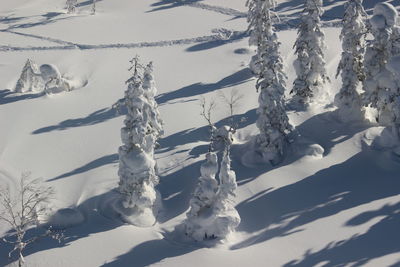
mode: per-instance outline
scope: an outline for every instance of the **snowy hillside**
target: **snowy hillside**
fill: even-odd
[[[301,135],[283,163],[273,167],[269,165],[247,166],[241,162],[242,145],[259,131],[255,124],[258,101],[254,78],[248,67],[254,49],[248,46],[245,0],[194,0],[186,1],[164,0],[97,0],[96,15],[91,15],[91,1],[79,1],[75,14],[66,14],[65,0],[2,0],[0,6],[0,185],[7,185],[14,191],[22,172],[29,171],[34,179],[39,177],[55,189],[55,196],[51,203],[51,209],[75,208],[84,217],[83,223],[67,229],[62,243],[47,238],[27,247],[24,253],[27,265],[40,267],[143,266],[238,266],[299,267],[322,266],[400,266],[400,157],[390,150],[375,146],[372,141],[384,128],[366,122],[340,123],[333,115],[333,100],[341,85],[340,79],[334,79],[341,54],[340,31],[339,27],[345,0],[323,0],[325,11],[322,21],[328,47],[326,51],[327,72],[332,81],[325,86],[326,99],[321,98],[307,111],[289,111],[289,119]],[[111,107],[124,95],[129,74],[130,60],[137,55],[145,62],[153,61],[156,84],[159,94],[157,100],[165,131],[156,154],[160,178],[157,188],[161,195],[163,208],[155,226],[143,228],[121,223],[110,205],[118,183],[118,148],[121,144],[120,130],[125,117]],[[243,95],[234,117],[239,124],[231,154],[232,168],[236,173],[238,186],[234,203],[242,220],[233,236],[216,247],[205,247],[195,242],[183,243],[174,238],[173,229],[185,219],[191,197],[200,176],[200,167],[208,150],[209,131],[207,123],[200,115],[200,102],[203,95],[209,103],[213,98],[218,106],[212,114],[217,127],[228,123],[229,111],[220,96],[222,92],[228,96],[234,89]],[[48,95],[13,92],[27,58],[39,64],[54,64],[76,89],[71,91]],[[287,79],[287,98],[295,78],[293,45],[297,35],[295,28],[303,0],[278,0],[277,8],[282,20],[276,25]],[[0,267],[12,264],[8,257],[11,246],[0,241]],[[364,0],[364,6],[368,13],[379,0]],[[8,225],[0,220],[0,237],[9,230]],[[306,148],[320,146],[324,151],[311,151]],[[399,7],[400,0],[387,1]]]

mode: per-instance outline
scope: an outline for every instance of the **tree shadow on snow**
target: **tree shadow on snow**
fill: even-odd
[[[364,224],[373,219],[381,218],[378,222],[371,226],[366,233],[355,235],[348,239],[330,243],[324,248],[315,252],[307,251],[303,259],[291,261],[283,266],[287,267],[301,267],[316,266],[322,264],[327,267],[344,266],[351,263],[351,266],[362,266],[366,264],[370,261],[384,256],[389,254],[400,253],[400,248],[399,244],[400,236],[399,226],[400,220],[400,202],[392,205],[386,205],[378,210],[370,211],[362,213],[347,222],[346,226],[350,227]],[[391,266],[399,266],[400,261]]]
[[[157,239],[144,242],[136,246],[132,250],[125,254],[119,256],[111,262],[103,264],[102,267],[112,267],[129,266],[142,267],[149,266],[162,261],[168,258],[178,257],[182,255],[187,254],[195,250],[196,248],[185,246],[180,246],[170,243],[164,239]]]
[[[16,93],[10,90],[6,89],[2,90],[0,90],[0,105],[12,103],[23,100],[26,100],[38,98],[44,95],[44,93],[26,93],[22,94]]]
[[[273,238],[289,235],[295,232],[301,231],[306,224],[373,201],[398,195],[400,186],[398,175],[399,163],[387,161],[382,153],[370,150],[366,146],[361,152],[344,162],[320,171],[315,174],[294,183],[275,190],[271,192],[263,192],[256,198],[252,197],[236,206],[242,219],[238,231],[250,232],[262,231],[259,235],[252,237],[233,246],[232,249],[238,249],[264,242]],[[384,254],[392,253],[392,239],[386,241],[381,239],[385,245],[382,249],[378,249],[377,253]],[[369,238],[378,235],[387,236],[386,228],[380,225],[374,228]],[[363,243],[363,247],[371,245],[366,243],[369,239],[358,237],[348,242],[350,244]],[[351,250],[346,255],[353,253],[359,256],[359,246],[348,245],[346,249]],[[374,258],[375,253],[362,252],[365,257]],[[349,221],[348,225],[359,223],[362,219]],[[308,261],[307,264],[294,266],[315,266]],[[386,166],[381,166],[384,161]],[[392,220],[388,220],[390,226]],[[263,209],[266,212],[260,213]],[[400,246],[395,249],[400,250]],[[325,251],[329,251],[329,247]]]
[[[333,147],[338,144],[350,139],[356,134],[369,128],[371,125],[366,122],[360,122],[342,123],[338,121],[335,116],[335,111],[331,112],[327,112],[316,115],[305,121],[300,125],[296,127],[301,136],[308,140],[312,141],[320,145],[324,148],[324,156],[328,155]]]
[[[362,122],[346,124],[335,121],[334,112],[328,112],[316,115],[315,115],[296,127],[296,133],[300,133],[300,137],[295,137],[294,143],[290,144],[282,162],[276,165],[269,164],[253,166],[250,168],[242,165],[241,158],[243,155],[243,149],[241,145],[232,147],[232,166],[235,170],[237,177],[237,181],[238,185],[243,185],[255,179],[259,176],[275,169],[290,165],[305,156],[303,149],[306,149],[306,147],[314,143],[318,144],[324,148],[324,152],[323,156],[327,156],[331,151],[334,146],[352,138],[356,134],[370,127],[367,123]],[[253,110],[252,118],[246,126],[255,122],[257,118],[256,110]],[[303,148],[303,141],[305,143]]]
[[[53,178],[47,180],[48,182],[53,181],[65,178],[89,171],[93,169],[101,167],[105,165],[118,163],[119,158],[118,154],[111,154],[99,158],[88,163],[69,172],[65,173]]]
[[[163,104],[173,100],[201,95],[207,93],[220,89],[228,87],[236,86],[244,83],[252,79],[253,75],[250,69],[246,68],[234,73],[226,77],[215,83],[206,84],[200,83],[196,83],[182,88],[177,90],[162,94],[156,97],[156,99],[159,104]]]
[[[195,128],[184,130],[180,132],[167,136],[159,140],[161,148],[157,151],[162,152],[166,152],[171,151],[175,149],[179,146],[198,142],[200,141],[209,142],[210,133],[208,124],[204,126],[199,128]],[[229,118],[225,118],[215,123],[216,128],[226,125],[229,125],[231,118],[234,123],[239,123],[238,130],[254,123],[256,119],[256,109],[252,109],[242,114],[237,114]],[[203,154],[203,148],[193,147],[189,153],[191,156],[197,157]],[[239,124],[242,118],[246,118],[247,119]],[[208,145],[205,144],[201,147],[208,146]]]
[[[154,8],[148,11],[147,12],[147,13],[166,10],[173,8],[179,7],[190,4],[202,1],[204,0],[159,0],[159,2],[153,3],[151,6]]]
[[[48,126],[36,130],[31,133],[34,134],[40,134],[53,131],[57,131],[66,130],[70,128],[93,125],[104,122],[122,115],[126,113],[124,112],[118,113],[115,109],[111,108],[103,108],[92,113],[83,118],[71,119],[66,120],[61,122],[57,125]]]

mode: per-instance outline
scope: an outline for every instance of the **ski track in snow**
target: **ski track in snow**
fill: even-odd
[[[87,50],[99,49],[122,48],[129,48],[127,49],[135,48],[158,47],[162,47],[178,45],[184,45],[196,43],[209,42],[219,41],[226,42],[230,42],[242,39],[247,36],[247,31],[232,31],[226,30],[232,33],[228,36],[217,34],[211,35],[192,38],[186,38],[182,39],[161,41],[151,42],[127,43],[101,44],[96,45],[84,44],[73,43],[65,42],[65,45],[61,46],[31,46],[27,47],[9,46],[0,46],[0,51],[23,51],[36,50],[40,51],[47,50],[70,50],[74,49]]]
[[[58,46],[32,46],[24,47],[4,45],[0,45],[0,52],[29,51],[63,50],[72,50],[76,49],[83,50],[122,48],[128,49],[137,48],[160,47],[183,45],[206,42],[221,41],[231,42],[233,41],[242,39],[248,36],[247,31],[235,31],[225,30],[233,33],[228,37],[217,34],[192,38],[188,38],[173,40],[158,41],[152,42],[128,43],[100,44],[95,45],[87,44],[80,44],[44,36],[26,33],[21,33],[7,29],[5,30],[0,30],[0,32],[6,32],[12,34],[43,40],[59,44]],[[242,18],[247,17],[247,12],[242,12],[232,8],[212,5],[201,3],[183,3],[180,1],[176,1],[176,2],[186,6],[203,9],[204,10],[215,12],[225,15],[233,16],[237,18]],[[281,16],[279,22],[274,25],[277,31],[292,29],[297,28],[297,19],[290,16]],[[322,22],[322,27],[337,27],[341,25],[340,21],[335,21],[331,22]]]
[[[184,5],[192,7],[199,8],[205,10],[211,11],[222,14],[232,16],[239,17],[237,18],[243,17],[247,17],[247,12],[242,12],[235,9],[229,8],[227,7],[217,6],[201,3],[192,3],[188,4],[184,4]]]
[[[3,32],[18,35],[30,38],[33,38],[47,41],[63,45],[74,45],[74,43],[57,39],[49,37],[42,36],[38,35],[25,33],[17,32],[10,30],[0,30],[0,32]]]

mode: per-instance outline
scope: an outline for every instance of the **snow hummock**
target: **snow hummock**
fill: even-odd
[[[389,26],[395,26],[397,23],[398,16],[398,12],[396,8],[392,5],[388,3],[382,2],[384,3],[377,3],[374,8],[373,13],[373,19],[371,22],[372,25],[377,28],[384,28],[385,24]]]
[[[53,228],[58,229],[64,229],[79,225],[83,223],[85,219],[83,215],[78,209],[74,208],[62,208],[64,209],[57,210],[49,219],[47,223],[47,224]]]

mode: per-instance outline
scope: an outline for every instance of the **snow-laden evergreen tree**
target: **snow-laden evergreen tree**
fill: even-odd
[[[214,231],[210,231],[209,226],[213,224],[214,216],[213,218],[214,208],[214,204],[216,200],[218,188],[218,183],[215,177],[218,171],[218,158],[216,153],[210,152],[206,154],[206,161],[201,166],[200,171],[201,175],[198,184],[190,201],[190,211],[186,214],[187,218],[184,222],[185,233],[195,240],[200,241],[207,239],[216,238],[214,235]]]
[[[92,14],[95,14],[96,12],[96,0],[92,0],[92,6],[91,10]]]
[[[44,87],[44,83],[42,78],[41,77],[38,65],[34,62],[32,60],[28,59],[25,64],[21,73],[20,77],[17,82],[15,87],[15,91],[20,93],[34,91],[43,91]]]
[[[234,206],[234,202],[235,192],[237,188],[236,177],[235,171],[231,170],[230,159],[230,149],[228,145],[227,145],[224,151],[223,157],[219,173],[219,188],[217,194],[215,203],[214,212],[216,219],[215,224],[215,231],[214,235],[218,238],[222,239],[226,237],[235,230],[241,221],[240,216]]]
[[[342,56],[337,71],[337,76],[341,73],[342,82],[342,86],[339,92],[335,97],[335,104],[338,108],[339,119],[343,121],[359,120],[363,120],[362,104],[361,97],[357,90],[359,83],[364,80],[364,70],[363,66],[365,47],[365,39],[367,32],[366,17],[366,13],[362,5],[362,0],[349,0],[345,5],[345,11],[343,19],[343,26],[340,37],[342,41]]]
[[[263,52],[259,47],[264,39],[269,37],[264,34],[266,27],[269,27],[265,24],[270,24],[271,16],[271,11],[276,5],[276,0],[247,0],[246,4],[248,7],[248,13],[247,20],[249,24],[248,29],[250,34],[249,43],[250,46],[257,46],[256,55],[253,56],[250,63],[250,68],[254,73],[258,75],[262,66],[261,65],[262,63],[261,56]]]
[[[378,3],[374,8],[373,16],[370,20],[372,34],[374,38],[370,43],[366,51],[365,58],[365,70],[366,78],[363,87],[364,91],[363,98],[364,104],[377,109],[376,121],[381,125],[391,125],[396,119],[394,113],[396,100],[399,93],[399,87],[398,82],[391,71],[387,70],[387,64],[399,51],[400,44],[399,39],[399,29],[396,25],[398,17],[397,11],[391,4],[385,3]]]
[[[149,122],[154,132],[155,138],[158,139],[164,134],[163,128],[163,122],[160,115],[157,102],[155,101],[155,97],[157,94],[157,89],[155,83],[153,71],[154,69],[153,64],[151,61],[145,68],[143,78],[143,85],[144,95],[151,106],[151,109],[149,113],[150,117]]]
[[[76,9],[77,4],[77,0],[66,0],[66,8],[68,13],[74,13]]]
[[[320,26],[320,17],[323,13],[322,0],[305,0],[305,5],[301,15],[301,21],[298,27],[298,36],[294,46],[297,57],[296,61],[294,63],[296,71],[297,77],[294,82],[293,90],[290,92],[294,94],[292,101],[294,105],[299,104],[307,106],[312,101],[314,96],[321,92],[323,86],[329,79],[326,72],[325,65],[324,54],[323,50],[325,46],[324,40],[325,38]]]
[[[141,226],[150,226],[156,221],[155,216],[157,193],[153,187],[159,182],[155,169],[156,163],[154,159],[154,149],[156,138],[156,131],[153,127],[151,120],[152,107],[145,96],[143,85],[143,77],[141,73],[142,68],[137,57],[130,62],[134,65],[129,69],[133,71],[133,76],[126,82],[128,87],[125,93],[124,105],[127,107],[127,114],[124,122],[125,126],[121,130],[121,137],[123,144],[119,149],[119,169],[118,173],[120,178],[119,186],[119,190],[122,194],[122,206],[119,211],[125,220],[131,223]]]
[[[263,22],[262,36],[258,48],[260,52],[261,67],[258,81],[256,87],[260,90],[259,99],[259,107],[257,110],[258,118],[256,124],[260,131],[259,135],[256,138],[254,146],[255,150],[262,156],[263,160],[270,162],[274,164],[281,160],[284,152],[284,148],[287,142],[287,135],[292,129],[285,109],[284,100],[285,82],[286,76],[283,69],[282,59],[279,50],[280,44],[272,26],[271,13],[267,8]]]

